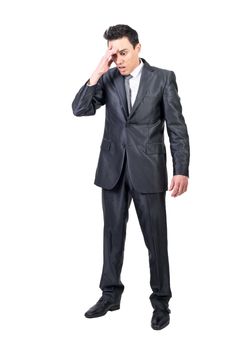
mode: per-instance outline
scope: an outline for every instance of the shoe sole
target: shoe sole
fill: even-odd
[[[114,305],[116,306],[112,306],[108,311],[112,311],[119,310],[120,309],[120,305]]]
[[[151,325],[151,327],[155,330],[160,330],[164,328],[169,325],[170,321],[167,321],[166,323],[161,326],[155,326]]]
[[[104,313],[96,315],[85,315],[87,314],[83,315],[87,318],[95,318],[103,316],[109,311],[115,311],[120,309],[120,305],[115,305],[111,307]]]

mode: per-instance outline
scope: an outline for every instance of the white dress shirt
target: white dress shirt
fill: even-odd
[[[144,64],[142,60],[139,57],[140,63],[130,74],[133,76],[129,81],[131,92],[131,101],[132,107],[134,103],[136,98],[139,86],[141,76],[143,65]]]
[[[134,103],[136,98],[139,86],[142,70],[144,64],[142,60],[139,57],[140,64],[131,72],[132,78],[129,80],[131,92],[131,101],[132,107]],[[87,83],[88,86],[90,86],[89,81]]]

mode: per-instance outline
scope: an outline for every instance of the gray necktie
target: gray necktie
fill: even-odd
[[[129,80],[133,77],[130,73],[129,75],[125,76],[125,87],[127,100],[128,108],[128,112],[130,113],[132,108],[131,97],[131,92]]]

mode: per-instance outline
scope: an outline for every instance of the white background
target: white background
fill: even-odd
[[[78,1],[9,1],[1,1],[0,15],[1,49],[1,69],[0,186],[1,215],[0,274],[1,329],[0,344],[2,350],[13,349],[122,349],[129,348],[186,349],[215,348],[234,349],[232,334],[233,326],[233,178],[233,77],[233,15],[230,1],[144,1],[140,2]],[[102,224],[101,189],[93,184],[104,124],[105,108],[100,109],[95,116],[78,118],[72,114],[71,104],[77,92],[92,73],[106,49],[106,41],[102,38],[105,28],[120,23],[128,24],[138,31],[142,47],[141,56],[152,65],[175,71],[183,110],[190,136],[191,156],[189,191],[181,197],[173,198],[167,192],[168,240],[172,292],[170,325],[160,332],[152,330],[150,324],[152,309],[149,299],[150,294],[148,256],[133,204],[130,209],[122,277],[125,287],[120,310],[97,319],[86,319],[82,314],[102,296],[99,286],[102,264]],[[172,176],[171,157],[168,153],[169,182]]]

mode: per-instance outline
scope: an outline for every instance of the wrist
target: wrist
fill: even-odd
[[[90,78],[88,82],[88,85],[93,85],[97,84],[98,81],[102,75],[103,74],[99,74],[95,73],[96,74],[93,74]]]

